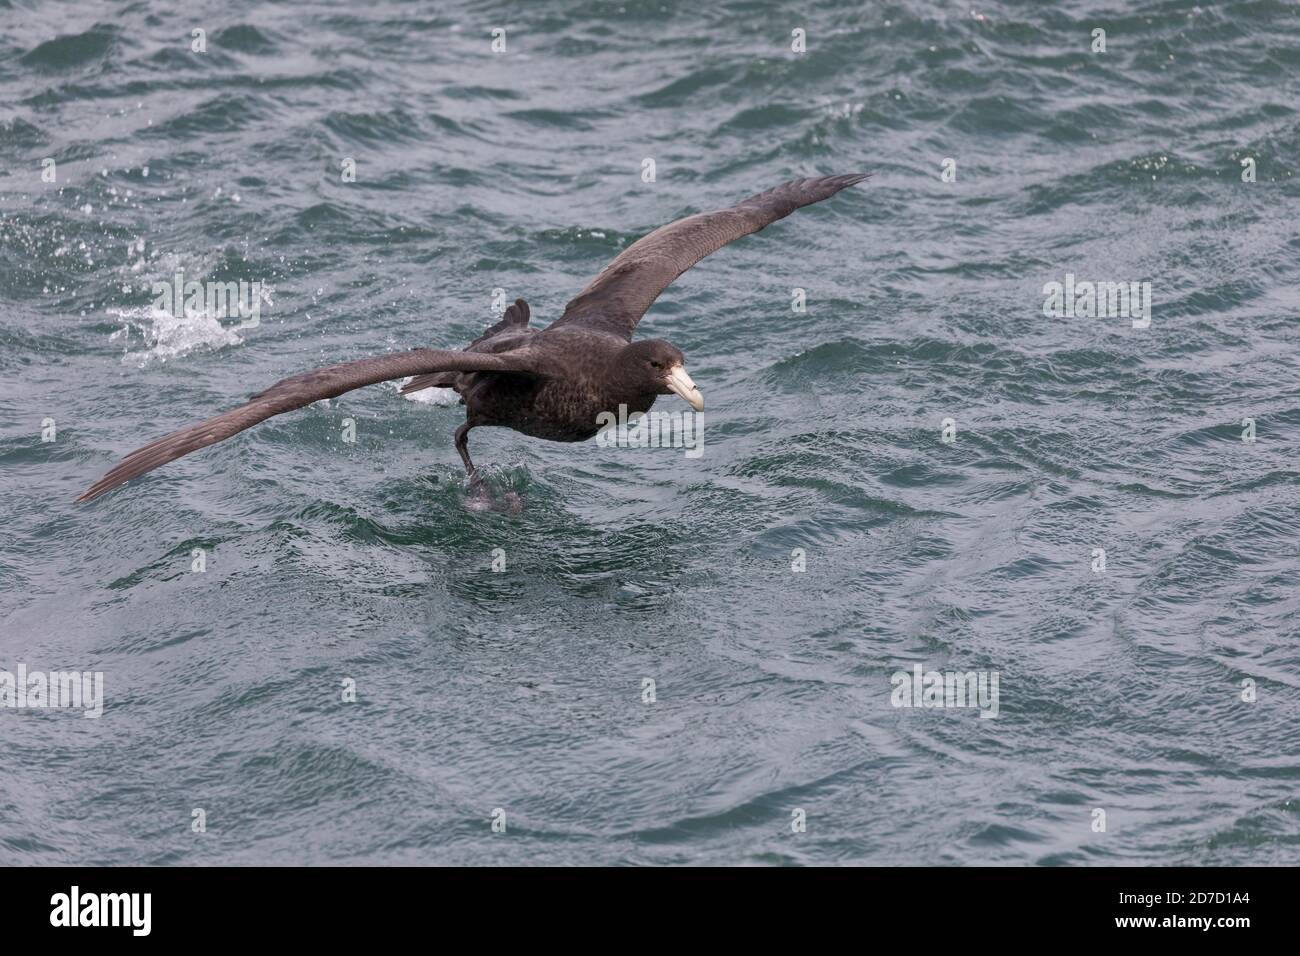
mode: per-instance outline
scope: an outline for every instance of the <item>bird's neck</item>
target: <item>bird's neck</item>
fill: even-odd
[[[642,388],[628,382],[622,374],[615,374],[606,380],[604,389],[606,393],[603,397],[611,410],[617,410],[619,405],[626,405],[629,413],[648,411],[657,397],[656,391],[646,391]]]

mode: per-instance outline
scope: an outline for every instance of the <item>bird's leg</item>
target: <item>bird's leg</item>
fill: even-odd
[[[478,491],[481,485],[482,480],[470,457],[468,449],[468,433],[473,426],[467,420],[455,431],[455,446],[464,464],[469,480],[471,491]]]

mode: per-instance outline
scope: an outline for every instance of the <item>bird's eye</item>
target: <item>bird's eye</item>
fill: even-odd
[[[657,369],[662,368],[662,364],[657,361],[651,361],[651,366]]]

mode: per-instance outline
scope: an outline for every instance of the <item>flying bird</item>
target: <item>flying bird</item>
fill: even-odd
[[[599,431],[598,417],[625,404],[629,413],[648,411],[659,395],[676,394],[701,412],[704,398],[684,367],[683,352],[662,339],[631,340],[638,321],[667,286],[701,259],[727,244],[868,178],[866,173],[793,180],[753,196],[729,208],[689,216],[654,230],[621,252],[566,307],[561,317],[544,329],[529,328],[529,304],[519,298],[494,325],[462,351],[421,348],[326,367],[287,378],[253,396],[246,404],[175,432],[133,451],[76,499],[85,502],[170,461],[230,437],[273,416],[385,380],[412,378],[400,391],[407,393],[430,387],[452,387],[466,407],[466,421],[455,431],[455,446],[466,468],[471,490],[478,490],[482,480],[469,455],[468,434],[474,427],[499,426],[551,441],[574,442],[591,438]]]

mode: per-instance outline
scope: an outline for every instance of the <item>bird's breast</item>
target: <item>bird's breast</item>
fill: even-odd
[[[648,410],[655,400],[655,395],[614,395],[601,388],[598,382],[582,378],[553,378],[525,380],[517,376],[484,376],[465,395],[470,417],[478,424],[508,427],[530,436],[556,441],[575,442],[591,438],[607,423],[611,414],[617,419]]]

